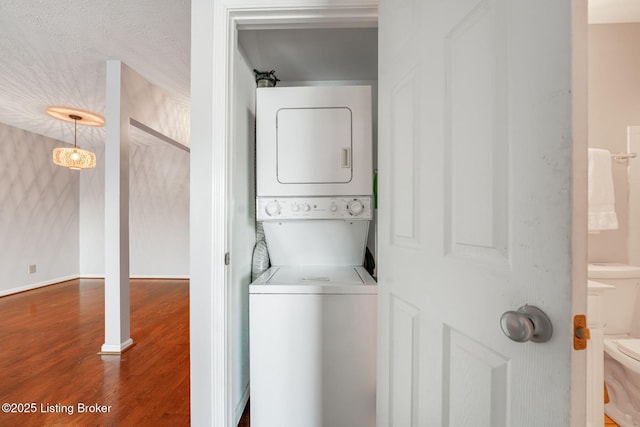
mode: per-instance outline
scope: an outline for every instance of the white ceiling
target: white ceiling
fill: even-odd
[[[190,0],[0,0],[0,122],[60,140],[73,143],[72,124],[58,121],[45,115],[45,107],[52,105],[70,106],[105,114],[105,60],[120,59],[150,81],[164,88],[188,109],[190,86]],[[246,30],[240,34],[244,52],[254,68],[275,71],[282,80],[325,80],[376,79],[377,66],[375,29],[345,29],[341,30],[298,30],[254,32]],[[589,0],[591,23],[640,21],[640,0]],[[100,144],[104,139],[104,128],[78,127],[78,145]]]

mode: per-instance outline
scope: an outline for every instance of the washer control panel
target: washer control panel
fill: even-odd
[[[257,198],[256,208],[256,216],[258,220],[307,219],[354,219],[371,220],[372,216],[371,196],[358,196],[348,197],[283,197],[269,198],[265,197]]]

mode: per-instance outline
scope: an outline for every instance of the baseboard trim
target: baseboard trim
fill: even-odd
[[[89,274],[82,273],[79,277],[81,278],[88,279],[104,279],[104,274]]]
[[[5,290],[0,290],[0,297],[3,297],[28,291],[47,286],[59,284],[68,281],[78,279],[104,279],[104,274],[74,274],[44,281]],[[170,280],[189,280],[190,276],[177,275],[173,276],[159,275],[142,275],[138,276],[131,276],[131,279],[146,279],[163,280],[161,279]]]
[[[80,277],[78,274],[74,274],[44,281],[32,284],[25,285],[23,286],[0,291],[0,297],[6,296],[19,293],[24,292],[35,289],[60,283],[71,280],[77,279]]]
[[[180,280],[186,280],[190,279],[190,275],[131,275],[129,279],[159,279]],[[82,274],[78,277],[82,278],[93,279],[103,279],[105,278],[104,274]]]
[[[100,351],[96,354],[101,355],[115,355],[119,356],[120,355],[134,346],[135,344],[131,337],[124,342],[120,344],[103,344]]]
[[[250,388],[248,383],[245,388],[244,392],[239,402],[236,406],[234,410],[234,421],[235,419],[234,425],[238,425],[241,418],[250,396]]]

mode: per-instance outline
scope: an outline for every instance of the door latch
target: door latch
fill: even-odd
[[[574,316],[574,350],[584,350],[587,346],[587,342],[590,338],[590,331],[588,327],[587,329],[586,315],[581,314]]]

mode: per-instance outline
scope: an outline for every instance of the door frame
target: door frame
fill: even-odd
[[[588,82],[587,78],[588,64],[587,52],[588,24],[588,9],[587,2],[583,0],[570,0],[572,21],[571,30],[571,55],[572,59],[571,94],[572,121],[573,177],[572,189],[573,207],[571,238],[572,263],[571,276],[571,319],[578,314],[587,314],[587,262],[588,258],[587,213],[587,160],[588,134],[587,129],[588,111]],[[571,414],[571,427],[579,427],[587,425],[587,350],[578,351],[572,350],[570,363],[571,375],[570,415]],[[567,325],[571,330],[573,336],[573,325]]]
[[[206,0],[192,0],[191,80],[192,90],[191,142],[190,269],[191,424],[225,427],[233,425],[232,386],[233,365],[230,332],[232,328],[230,313],[230,286],[225,266],[225,254],[231,245],[227,231],[231,219],[228,213],[230,196],[228,192],[230,143],[233,139],[233,95],[234,56],[237,50],[236,29],[294,28],[326,28],[378,26],[377,0],[350,1],[343,4],[293,1],[286,7],[272,7],[236,0],[213,2]],[[573,198],[574,204],[571,237],[573,263],[572,270],[572,315],[586,312],[586,63],[586,44],[587,20],[586,3],[582,0],[570,0],[573,18],[572,33],[573,46],[572,53],[573,63],[579,65],[573,69],[573,165],[574,169]],[[585,390],[586,352],[573,352],[571,360],[571,426],[584,426],[586,397]]]

